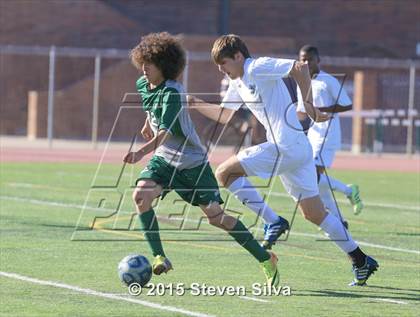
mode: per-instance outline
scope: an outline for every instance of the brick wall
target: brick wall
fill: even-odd
[[[261,36],[278,36],[296,38],[298,47],[308,42],[319,46],[322,54],[327,55],[394,57],[406,58],[415,56],[415,44],[420,41],[420,6],[418,1],[412,0],[391,1],[387,0],[344,1],[338,0],[321,1],[317,0],[285,0],[281,1],[261,0],[257,2],[250,0],[231,0],[230,30],[234,33]]]
[[[48,56],[12,55],[0,55],[1,72],[0,73],[0,133],[21,135],[26,133],[27,105],[27,95],[29,90],[44,91],[48,90],[48,67],[49,65]],[[56,57],[55,84],[55,89],[60,91],[93,74],[94,70],[94,62],[92,58],[80,58]],[[116,61],[110,60],[104,60],[102,67],[105,69]],[[93,86],[91,86],[84,94],[90,94]]]
[[[0,134],[26,135],[27,117],[27,104],[28,92],[32,90],[40,92],[39,96],[38,137],[46,137],[46,119],[48,80],[48,56],[10,55],[0,55],[2,70],[0,77],[0,108],[2,115],[0,119]],[[94,62],[92,58],[57,57],[55,75],[55,94],[54,135],[58,137],[83,138],[89,138],[91,134],[91,123]],[[102,70],[100,95],[101,99],[100,110],[99,134],[100,138],[107,138],[115,116],[117,108],[122,98],[124,92],[135,92],[134,83],[137,75],[133,76],[134,68],[129,64],[128,59],[121,64],[121,60],[102,59],[101,66]],[[222,75],[214,64],[208,60],[190,62],[188,87],[190,92],[215,94],[219,93]],[[295,45],[294,40],[283,38],[252,37],[244,37],[251,52],[269,51],[292,53]],[[183,44],[188,50],[205,52],[209,53],[216,36],[191,36],[183,35]],[[204,118],[197,113],[193,115],[200,123],[204,122]],[[116,133],[126,136],[128,131],[122,128]],[[209,95],[202,97],[210,101]]]
[[[134,1],[128,0],[101,0],[102,3],[115,10],[140,26],[147,32],[158,32],[165,30],[175,34],[179,33],[209,35],[213,35],[218,34],[218,29],[220,18],[221,0],[215,0],[196,1],[192,0],[160,0],[156,1],[144,0],[138,0]]]
[[[138,76],[137,72],[131,65],[129,61],[121,61],[105,69],[101,74],[98,123],[98,136],[102,139],[107,139],[115,123],[115,129],[114,140],[126,139],[132,137],[133,133],[138,130],[145,117],[144,113],[138,109],[125,109],[121,111],[119,121],[117,119],[125,92],[135,92],[135,82]],[[93,84],[93,76],[90,76],[62,90],[56,91],[55,98],[54,125],[54,137],[61,138],[91,139],[92,124]],[[46,128],[47,108],[48,96],[46,91],[39,93],[38,108],[38,137],[46,137],[47,132]],[[132,103],[126,106],[133,106]]]
[[[141,25],[127,18],[123,15],[100,1],[92,0],[17,0],[15,1],[0,1],[0,44],[51,46],[96,47],[104,48],[109,47],[130,47],[136,40],[139,34],[147,32]]]
[[[156,1],[142,0],[65,0],[61,1],[49,0],[0,1],[0,44],[53,45],[84,47],[109,47],[130,48],[143,35],[150,32],[166,31],[191,35],[218,35],[221,25],[223,0],[205,0],[201,1],[183,0],[160,0]],[[310,42],[318,45],[324,55],[391,57],[409,58],[415,56],[415,46],[420,40],[420,6],[417,0],[354,0],[350,1],[334,0],[258,0],[228,0],[229,8],[227,27],[229,32],[247,36],[264,36],[296,39],[295,50],[304,43]]]
[[[230,0],[228,31],[241,34],[253,54],[294,54],[301,45],[308,42],[318,45],[322,55],[349,55],[413,57],[416,42],[420,42],[420,7],[416,1],[407,0],[397,1],[326,1],[312,0],[291,1],[261,0],[257,2],[249,0]],[[0,1],[0,44],[91,47],[114,47],[127,49],[134,46],[141,36],[149,32],[167,30],[173,33],[184,33],[184,44],[188,50],[208,52],[219,31],[221,19],[220,15],[222,2],[217,0],[199,1],[182,0],[175,2],[168,0],[151,1],[77,0],[56,1],[50,0],[19,0],[15,1]],[[40,109],[46,105],[46,91],[48,87],[48,58],[36,56],[12,56],[1,55],[0,90],[0,134],[26,134],[27,96],[29,90],[40,91]],[[89,138],[91,131],[91,114],[93,77],[93,59],[58,58],[56,73],[56,135],[62,137]],[[102,139],[108,135],[123,92],[134,91],[135,69],[128,64],[117,60],[102,60],[102,71],[99,134]],[[211,62],[202,61],[190,63],[189,92],[218,93],[222,76]],[[124,137],[131,133],[131,123],[119,128]],[[41,117],[45,133],[46,116]],[[200,115],[192,114],[200,122],[204,122]]]

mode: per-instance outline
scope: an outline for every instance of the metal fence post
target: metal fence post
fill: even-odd
[[[47,126],[47,132],[48,144],[51,149],[52,146],[53,134],[54,112],[54,92],[55,70],[55,66],[56,50],[55,46],[51,46],[49,53],[49,75],[48,98],[48,103]]]
[[[416,69],[414,64],[411,64],[410,69],[409,83],[408,114],[407,138],[406,149],[406,153],[410,156],[413,152],[413,130],[414,104],[415,82],[415,76]]]
[[[101,65],[101,55],[97,54],[95,57],[94,79],[93,101],[93,106],[92,127],[92,144],[95,149],[96,149],[97,145],[98,125],[99,99],[99,93]]]
[[[185,92],[189,93],[188,92],[188,86],[189,68],[189,62],[190,56],[189,58],[189,53],[190,52],[186,51],[186,62],[183,74],[183,84]]]

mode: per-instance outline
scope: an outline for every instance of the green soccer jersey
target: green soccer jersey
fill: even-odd
[[[205,149],[201,143],[189,114],[188,109],[182,105],[187,105],[186,99],[186,95],[181,84],[172,80],[166,80],[153,89],[150,89],[145,77],[140,77],[135,85],[142,98],[142,106],[147,115],[155,136],[159,130],[165,130],[169,132],[169,136],[161,146],[156,150],[155,155],[161,157],[167,162],[178,169],[184,169],[197,167],[207,161],[207,157]]]

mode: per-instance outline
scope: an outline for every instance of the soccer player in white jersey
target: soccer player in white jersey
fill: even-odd
[[[248,180],[246,176],[257,176],[263,178],[279,175],[285,188],[292,198],[297,201],[305,218],[323,229],[336,244],[352,259],[355,278],[349,285],[365,285],[368,278],[379,266],[375,260],[364,253],[352,238],[338,218],[326,212],[324,206],[319,197],[316,171],[309,142],[302,130],[294,107],[282,77],[290,76],[294,78],[306,98],[304,105],[306,113],[315,121],[326,121],[329,117],[312,106],[311,81],[307,64],[299,61],[264,57],[255,59],[251,57],[245,44],[239,36],[231,34],[219,37],[214,43],[211,54],[214,61],[221,72],[229,76],[230,80],[229,88],[220,106],[208,104],[194,97],[189,97],[189,104],[208,117],[226,124],[241,105],[245,104],[267,131],[267,142],[248,148],[229,158],[217,168],[216,174],[219,184],[225,186],[245,205],[273,225],[279,218],[276,214],[264,201],[260,194]],[[270,226],[264,238],[270,247],[277,238],[278,230],[272,230]]]
[[[325,112],[333,113],[331,119],[325,122],[316,122],[309,128],[307,136],[311,144],[318,175],[320,196],[325,206],[329,212],[337,216],[347,226],[347,222],[342,219],[336,203],[332,195],[331,190],[339,191],[347,196],[353,206],[354,213],[359,214],[363,208],[363,204],[360,197],[358,186],[351,184],[347,185],[336,179],[325,175],[325,168],[331,168],[336,151],[340,149],[341,145],[341,134],[339,117],[337,113],[347,111],[352,109],[352,102],[351,100],[336,78],[321,70],[319,66],[320,61],[318,49],[310,45],[304,45],[299,52],[299,61],[308,63],[311,80],[313,103],[320,111]],[[299,121],[307,118],[302,96],[299,86],[297,92],[298,101],[297,108]]]

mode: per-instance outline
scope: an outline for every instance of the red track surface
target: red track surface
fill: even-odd
[[[78,147],[52,149],[44,148],[24,147],[20,146],[16,147],[8,145],[1,148],[0,157],[0,162],[69,162],[92,163],[99,163],[103,154],[103,150],[95,150],[84,147],[76,148]],[[410,157],[402,155],[384,155],[380,156],[374,155],[362,155],[338,154],[335,159],[333,169],[346,170],[373,171],[387,171],[410,172],[420,173],[420,156],[416,156]],[[121,162],[126,150],[122,146],[118,149],[113,149],[106,151],[103,160],[104,163],[117,163]],[[214,153],[210,158],[211,163],[216,165],[221,163],[234,153],[228,148],[222,148]]]

